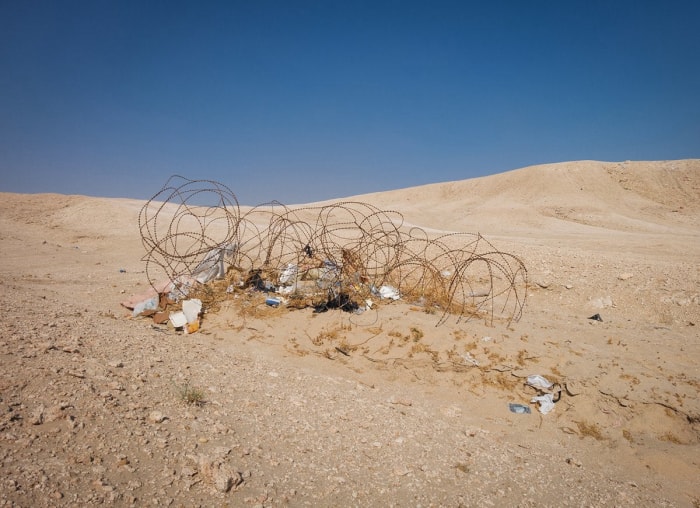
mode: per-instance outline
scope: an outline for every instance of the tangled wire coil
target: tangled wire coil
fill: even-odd
[[[290,208],[277,202],[256,206],[243,214],[235,195],[226,185],[209,180],[191,180],[175,175],[142,207],[139,217],[139,226],[145,253],[147,279],[154,287],[163,274],[185,295],[191,286],[237,274],[239,283],[251,280],[251,274],[269,290],[283,290],[292,297],[303,297],[316,303],[343,296],[346,301],[361,302],[378,295],[380,288],[391,287],[405,301],[424,306],[427,311],[442,313],[436,325],[444,323],[451,316],[457,316],[457,321],[487,313],[492,321],[495,316],[515,321],[521,317],[527,291],[527,271],[522,261],[514,255],[498,250],[478,233],[450,233],[432,237],[422,228],[405,226],[402,213],[380,209],[368,203],[347,201],[324,206]]]

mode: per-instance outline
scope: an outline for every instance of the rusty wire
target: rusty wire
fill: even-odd
[[[283,286],[292,297],[304,296],[313,304],[341,295],[361,305],[370,297],[376,300],[380,287],[393,287],[403,300],[426,307],[426,311],[439,313],[438,326],[454,315],[457,321],[483,315],[514,320],[521,317],[527,290],[527,271],[522,261],[513,254],[500,251],[478,233],[453,233],[435,236],[418,227],[405,227],[402,213],[380,209],[368,203],[350,201],[315,207],[289,207],[277,202],[257,206],[242,214],[236,197],[227,186],[210,180],[191,180],[175,175],[143,207],[139,216],[139,225],[144,247],[147,277],[154,288],[163,275],[184,294],[193,286],[198,286],[211,263],[219,263],[225,269],[216,275],[227,283],[214,285],[219,293],[231,283],[245,285],[253,273],[270,291]]]

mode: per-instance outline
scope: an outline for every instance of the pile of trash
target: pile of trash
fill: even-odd
[[[193,323],[172,312],[186,312],[184,308],[172,311],[168,309],[194,300],[209,308],[236,293],[264,293],[266,305],[298,309],[312,307],[316,313],[335,308],[350,312],[363,312],[379,301],[404,300],[440,314],[438,326],[454,315],[458,320],[486,314],[516,321],[522,313],[527,289],[527,271],[522,261],[512,254],[499,251],[479,234],[454,233],[430,237],[422,228],[404,226],[403,216],[399,212],[382,210],[368,203],[344,202],[318,207],[289,208],[277,202],[257,206],[243,213],[234,194],[223,184],[207,180],[190,180],[176,176],[170,178],[162,190],[144,205],[139,215],[139,226],[145,251],[146,274],[153,291],[140,301],[135,298],[123,303],[137,315],[150,314],[186,330]]]

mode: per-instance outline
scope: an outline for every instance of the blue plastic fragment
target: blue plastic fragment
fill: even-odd
[[[511,412],[519,414],[530,414],[531,412],[530,407],[525,405],[514,403],[509,403],[509,408]]]
[[[266,297],[265,303],[270,306],[275,307],[279,306],[281,302],[281,300],[274,298],[268,297],[267,299]]]

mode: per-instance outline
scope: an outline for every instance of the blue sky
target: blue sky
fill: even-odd
[[[0,1],[0,191],[53,192],[99,196],[145,198],[155,195],[171,174],[219,181],[229,186],[243,205],[276,200],[291,204],[487,175],[534,164],[575,160],[662,160],[700,157],[700,1],[475,2],[461,1],[250,1],[246,2],[112,1]]]

